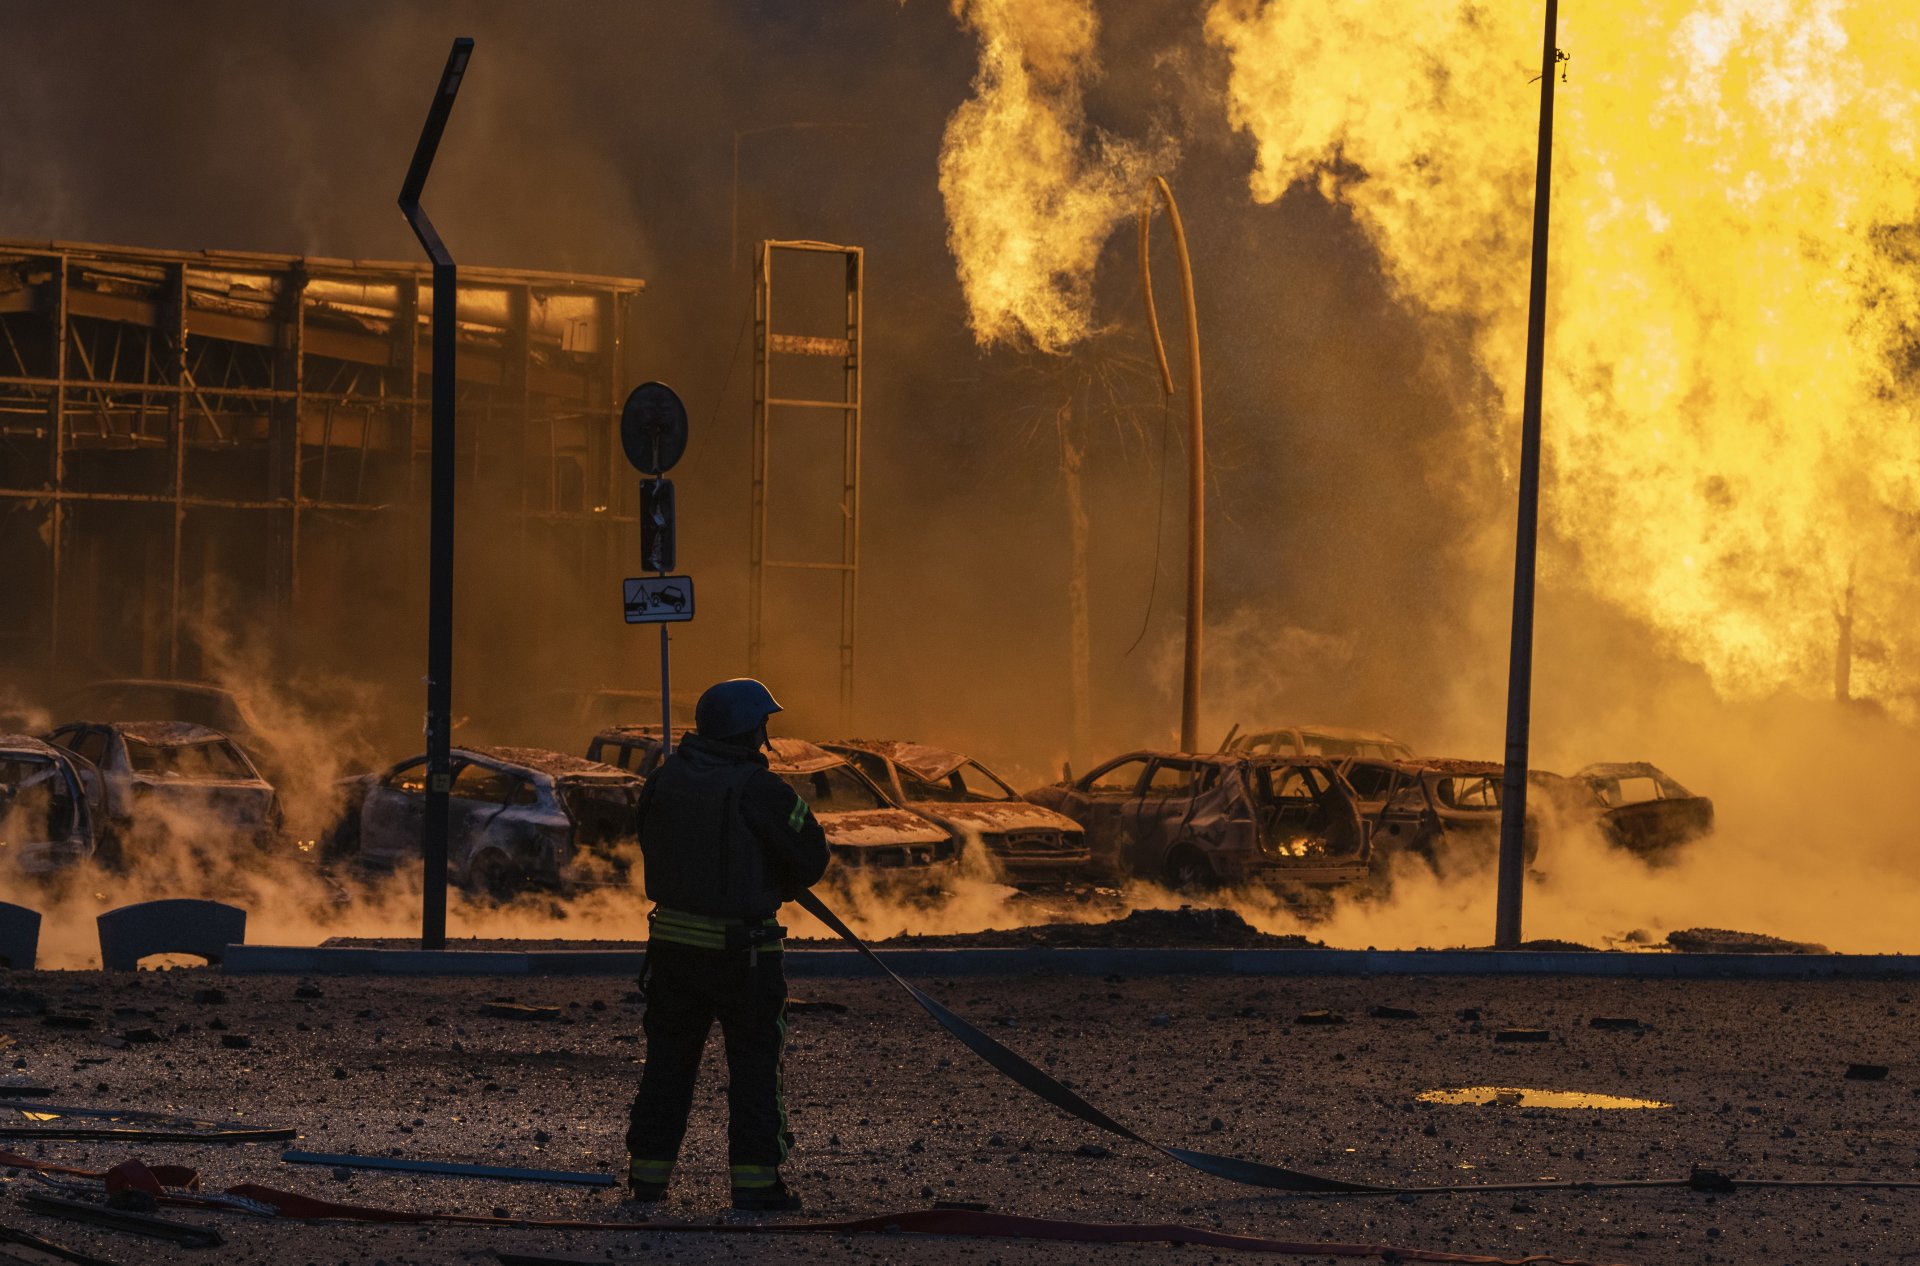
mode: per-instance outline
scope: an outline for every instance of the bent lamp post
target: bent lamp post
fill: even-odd
[[[457,284],[456,265],[419,201],[473,48],[473,39],[455,38],[397,202],[432,264],[431,442],[426,737],[428,779],[423,830],[423,883],[422,948],[443,949],[446,941],[446,893],[451,772],[450,746],[455,478],[455,373]]]

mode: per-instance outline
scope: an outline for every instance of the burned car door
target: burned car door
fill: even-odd
[[[375,781],[367,790],[361,808],[360,857],[367,866],[389,869],[411,856],[417,856],[424,826],[427,780],[426,759],[422,757],[397,767]]]
[[[528,778],[516,770],[469,759],[453,779],[453,786],[447,795],[447,862],[467,878],[467,887],[484,889],[496,897],[508,895],[529,877],[550,883],[559,881],[559,858],[564,850],[564,824],[552,815],[541,815],[541,795]]]
[[[512,771],[473,759],[461,764],[449,790],[449,863],[458,873],[467,873],[475,857],[490,847],[519,862],[526,854],[538,852],[538,841],[525,839],[528,832],[512,830],[513,824],[500,822],[502,812],[524,788],[526,803],[536,803],[537,797],[529,783]]]
[[[74,763],[90,803],[103,814],[107,811],[107,790],[102,769],[108,754],[109,738],[105,730],[95,726],[73,725],[55,731],[47,740],[81,758]]]
[[[1129,870],[1127,815],[1135,806],[1148,763],[1145,757],[1120,758],[1088,774],[1075,784],[1060,810],[1083,824],[1095,864],[1122,874]]]
[[[1177,847],[1204,848],[1186,839],[1201,781],[1195,762],[1174,758],[1156,758],[1151,764],[1138,795],[1121,813],[1128,861],[1135,873],[1166,877],[1177,882],[1202,878],[1193,859],[1186,859],[1186,869],[1178,877]],[[1210,869],[1203,858],[1196,865]]]

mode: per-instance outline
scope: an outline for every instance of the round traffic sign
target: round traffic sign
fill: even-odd
[[[643,473],[658,475],[670,470],[684,454],[688,437],[688,416],[683,402],[671,388],[660,382],[646,382],[635,388],[626,399],[621,418],[621,439],[626,456],[632,465]]]

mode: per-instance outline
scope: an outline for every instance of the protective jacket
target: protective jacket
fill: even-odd
[[[639,838],[644,861],[644,887],[649,898],[664,909],[724,919],[762,920],[772,917],[780,905],[820,880],[829,861],[825,834],[803,799],[771,770],[762,752],[690,733],[647,780],[639,804]]]

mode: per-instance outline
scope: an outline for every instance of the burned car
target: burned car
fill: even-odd
[[[846,880],[852,873],[893,886],[937,888],[945,885],[957,869],[958,844],[946,828],[913,811],[895,806],[884,792],[844,756],[799,739],[773,738],[766,749],[770,765],[810,807],[827,837],[831,858],[828,878]],[[589,745],[589,757],[647,776],[660,760],[660,729],[656,726],[619,726],[600,732]]]
[[[204,726],[181,722],[73,722],[53,730],[46,741],[80,757],[79,774],[99,812],[96,828],[96,856],[107,866],[124,863],[127,844],[168,833],[197,842],[226,837],[266,847],[281,833],[281,811],[278,796],[244,752],[224,734]]]
[[[1410,760],[1351,758],[1341,763],[1341,771],[1355,791],[1363,815],[1371,824],[1377,866],[1383,874],[1390,857],[1404,852],[1419,857],[1437,874],[1453,869],[1475,868],[1497,858],[1501,826],[1504,767],[1500,762],[1442,758]],[[1525,856],[1530,865],[1538,854],[1536,816],[1530,809]]]
[[[942,824],[958,839],[976,834],[998,871],[1014,884],[1052,882],[1085,877],[1091,860],[1083,829],[1072,819],[1023,799],[1003,780],[971,758],[941,748],[901,741],[848,740],[820,745],[847,758],[898,805]]]
[[[1086,830],[1096,863],[1118,876],[1141,875],[1185,890],[1254,881],[1292,889],[1329,889],[1367,882],[1371,844],[1352,791],[1334,766],[1326,760],[1226,753],[1201,755],[1147,751],[1119,757],[1074,780],[1029,792],[1027,798],[1077,821]]]
[[[1595,821],[1604,837],[1612,844],[1652,863],[1666,862],[1679,847],[1712,831],[1715,822],[1712,799],[1694,794],[1656,766],[1643,762],[1590,764],[1570,777],[1536,775],[1559,807],[1573,815]]]
[[[1253,755],[1321,756],[1336,760],[1356,757],[1393,760],[1412,758],[1413,752],[1405,743],[1384,734],[1356,729],[1316,725],[1286,726],[1242,733],[1236,724],[1223,742],[1222,751]]]
[[[501,900],[531,887],[566,892],[625,881],[635,847],[640,779],[604,764],[542,749],[511,747],[453,748],[449,808],[448,876],[471,892]],[[347,782],[343,815],[322,845],[323,862],[355,865],[370,872],[389,871],[420,860],[427,787],[426,757],[422,755]]]
[[[258,770],[266,771],[278,765],[278,750],[265,733],[246,695],[213,683],[158,679],[111,679],[92,683],[61,700],[56,715],[69,717],[102,716],[126,720],[186,722],[216,730],[239,746]]]
[[[39,739],[24,735],[0,735],[0,867],[28,875],[50,874],[84,862],[94,855],[96,804],[89,797],[79,757]]]

